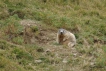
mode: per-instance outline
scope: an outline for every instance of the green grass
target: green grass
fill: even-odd
[[[83,1],[77,0],[0,0],[0,70],[3,71],[13,71],[11,70],[18,71],[60,71],[58,70],[67,71],[71,71],[69,70],[76,71],[78,70],[83,71],[105,71],[106,67],[106,56],[105,58],[106,50],[105,46],[106,42],[106,6],[106,1],[104,0],[81,0]],[[77,39],[77,45],[75,48],[79,56],[75,57],[71,54],[68,54],[64,52],[61,53],[61,48],[59,52],[51,52],[51,51],[46,54],[45,50],[49,47],[55,47],[59,50],[59,47],[61,47],[61,45],[59,45],[55,42],[53,42],[53,45],[49,46],[48,43],[46,47],[42,47],[37,44],[39,43],[31,43],[30,37],[31,38],[32,37],[36,38],[41,41],[43,41],[41,37],[46,35],[48,35],[45,37],[49,37],[50,36],[52,32],[55,33],[58,31],[54,31],[56,27],[56,30],[60,28],[64,28],[74,33]],[[36,26],[32,26],[26,30],[29,30],[23,33],[24,29],[25,26],[23,26],[19,24],[21,20],[25,20],[23,19],[31,19],[29,20],[39,21],[34,25],[41,23],[41,26],[45,26],[42,28],[40,28]],[[65,54],[69,57],[67,65],[63,64],[62,61],[65,56]],[[46,32],[42,35],[40,29],[46,29]],[[94,61],[95,64],[93,66],[89,64],[93,61]],[[60,54],[60,58],[56,57],[56,53]],[[40,60],[43,62],[39,63],[36,63],[36,60]],[[48,41],[45,43],[42,42],[44,45],[50,41]],[[64,50],[68,48],[62,48]],[[68,49],[66,52],[68,51],[69,53]],[[85,64],[84,62],[85,59]]]
[[[0,70],[3,71],[12,71],[10,70],[19,71],[24,71],[26,70],[19,65],[13,62],[13,61],[1,56],[0,57]]]

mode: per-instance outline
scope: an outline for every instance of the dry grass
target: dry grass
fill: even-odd
[[[1,1],[0,2],[0,51],[0,70],[3,71],[55,71],[105,71],[106,69],[106,56],[105,58],[106,53],[106,49],[105,47],[106,41],[105,36],[106,38],[106,29],[105,25],[106,19],[106,9],[105,5],[106,1],[104,0],[81,0],[83,1],[77,0],[26,0],[3,0]],[[74,48],[70,48],[57,44],[55,38],[56,40],[56,35],[58,27],[59,28],[64,28],[74,33],[77,39],[77,44]],[[27,29],[25,32],[25,28]]]

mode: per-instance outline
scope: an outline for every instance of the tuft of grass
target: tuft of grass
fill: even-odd
[[[31,26],[32,32],[35,32],[39,30],[37,26]]]
[[[0,49],[7,49],[7,45],[8,46],[6,42],[4,41],[0,41]]]
[[[0,58],[0,68],[4,68],[5,67],[7,62],[8,62],[5,58],[1,57]]]
[[[24,71],[26,70],[12,61],[4,57],[0,56],[0,70],[3,71],[12,71],[10,70],[19,71]]]
[[[14,48],[13,53],[16,54],[16,58],[19,59],[24,59],[33,60],[33,58],[30,53],[23,51],[17,48]]]
[[[106,62],[105,54],[100,54],[100,56],[96,59],[95,68],[99,69],[100,68],[104,70],[105,70]]]
[[[16,37],[14,38],[13,38],[12,42],[16,44],[18,44],[22,45],[24,42],[24,41],[23,37]]]

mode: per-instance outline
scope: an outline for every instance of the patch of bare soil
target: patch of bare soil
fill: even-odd
[[[43,24],[41,24],[35,21],[31,20],[23,20],[21,21],[20,22],[20,23],[23,27],[24,25],[24,32],[23,32],[26,39],[30,40],[30,43],[45,44],[45,43],[49,44],[49,42],[55,40],[56,32],[57,31],[55,31],[52,29],[51,29],[47,26]],[[33,28],[30,27],[35,27],[39,30],[36,31],[33,31]]]

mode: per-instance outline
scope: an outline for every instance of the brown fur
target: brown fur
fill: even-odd
[[[62,34],[60,35],[59,36],[59,43],[62,44],[63,44],[64,35]]]

